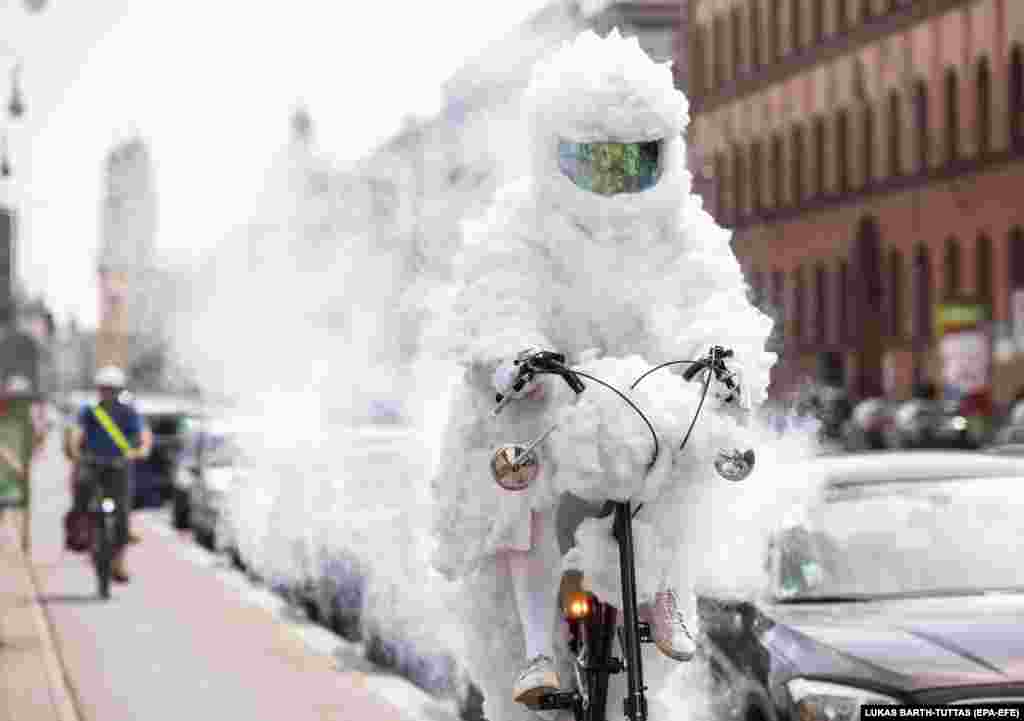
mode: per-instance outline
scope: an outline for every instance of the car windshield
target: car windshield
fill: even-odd
[[[882,483],[830,488],[819,503],[808,509],[803,523],[778,535],[773,545],[775,594],[779,600],[799,601],[817,598],[907,596],[1017,588],[1024,588],[1024,564],[1020,563],[1019,549],[1024,545],[1024,490],[1020,486],[1021,480],[1013,478]]]

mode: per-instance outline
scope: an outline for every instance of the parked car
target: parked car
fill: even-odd
[[[252,422],[236,419],[215,419],[201,422],[194,436],[194,452],[188,454],[179,475],[189,474],[188,491],[189,525],[197,542],[211,551],[228,550],[225,545],[231,542],[230,534],[222,532],[226,526],[224,519],[227,512],[227,498],[235,485],[247,482],[251,467],[241,443],[241,435],[252,432]]]
[[[139,395],[131,399],[153,433],[154,445],[149,457],[137,463],[135,469],[135,507],[158,506],[173,498],[179,460],[191,422],[200,415],[199,404],[193,400],[169,395]]]
[[[901,451],[815,459],[806,470],[824,478],[818,493],[771,535],[764,549],[764,587],[753,594],[704,589],[697,600],[704,635],[701,652],[708,661],[716,717],[738,721],[857,721],[861,704],[949,704],[1024,696],[1024,568],[1018,552],[1024,539],[1024,460],[973,452]]]
[[[883,398],[868,398],[855,405],[849,418],[843,425],[842,435],[846,449],[850,451],[879,450],[887,448],[888,441],[887,437],[893,424],[894,404]]]
[[[929,448],[936,449],[947,448],[976,449],[981,446],[982,439],[974,435],[967,419],[960,412],[957,402],[920,399],[913,399],[897,405],[893,414],[893,423],[889,430],[889,447],[909,449],[914,448]]]

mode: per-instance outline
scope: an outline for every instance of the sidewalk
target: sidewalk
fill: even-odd
[[[0,721],[77,721],[78,717],[64,682],[61,666],[55,651],[48,623],[38,602],[34,582],[20,547],[20,514],[5,512],[0,517]]]

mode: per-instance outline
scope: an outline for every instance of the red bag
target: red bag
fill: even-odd
[[[65,548],[73,552],[82,553],[87,552],[92,548],[94,523],[89,511],[71,509],[64,515]]]

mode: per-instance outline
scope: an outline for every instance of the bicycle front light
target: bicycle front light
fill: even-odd
[[[104,513],[112,513],[116,509],[116,505],[113,499],[107,498],[102,499],[101,507]]]
[[[797,721],[857,721],[860,717],[860,707],[865,704],[896,705],[901,704],[897,699],[881,694],[863,689],[832,683],[797,678],[787,682],[787,688],[795,706]]]

